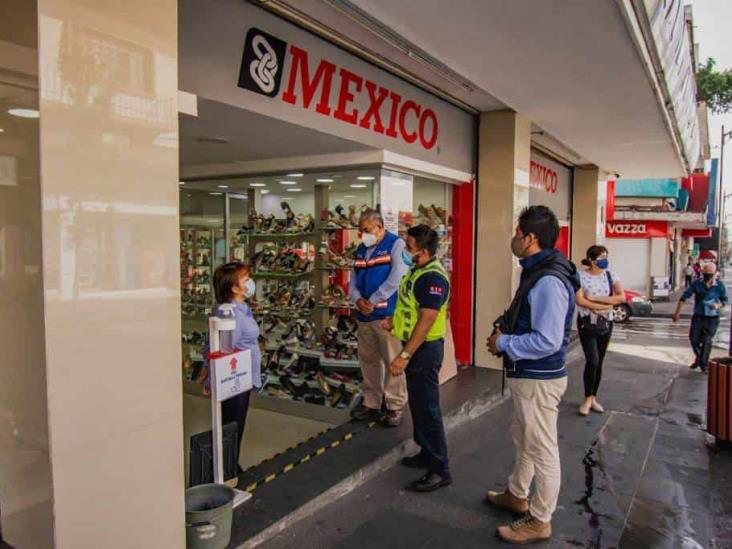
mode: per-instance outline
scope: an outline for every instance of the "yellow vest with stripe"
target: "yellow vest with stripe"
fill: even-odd
[[[418,320],[420,307],[414,292],[414,288],[418,279],[428,273],[436,273],[445,278],[449,285],[449,275],[440,261],[435,259],[423,267],[413,269],[402,279],[398,293],[398,298],[395,312],[393,318],[393,328],[392,335],[405,342],[409,340]],[[450,290],[439,310],[436,318],[426,337],[426,341],[435,341],[445,337],[447,325],[447,313]]]

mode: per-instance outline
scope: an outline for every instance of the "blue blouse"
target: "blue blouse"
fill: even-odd
[[[250,308],[244,303],[232,302],[234,309],[235,321],[236,325],[233,336],[233,342],[234,347],[240,350],[251,350],[253,386],[257,387],[261,387],[261,353],[258,342],[258,338],[260,334],[260,329],[254,317]],[[220,311],[219,306],[217,306],[215,312],[216,316],[223,316]]]

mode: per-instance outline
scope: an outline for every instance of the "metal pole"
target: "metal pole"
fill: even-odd
[[[719,176],[719,205],[717,213],[719,217],[718,240],[718,256],[717,260],[718,266],[721,271],[722,263],[722,257],[721,253],[722,249],[722,244],[724,221],[724,216],[723,211],[725,206],[723,182],[723,167],[724,155],[725,133],[725,128],[722,124],[721,130]]]

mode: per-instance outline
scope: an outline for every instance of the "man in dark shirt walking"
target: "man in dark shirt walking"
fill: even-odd
[[[707,371],[712,342],[719,325],[721,308],[729,303],[725,285],[716,275],[716,264],[707,262],[702,268],[702,280],[697,279],[683,293],[677,305],[673,318],[675,323],[679,320],[682,308],[685,302],[693,295],[695,299],[694,312],[691,323],[689,337],[695,359],[689,368],[693,369],[700,368],[703,373]]]

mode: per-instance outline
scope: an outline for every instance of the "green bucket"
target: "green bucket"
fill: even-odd
[[[185,490],[186,534],[186,549],[224,549],[230,542],[233,511],[234,490],[226,485],[214,484],[203,484]]]

